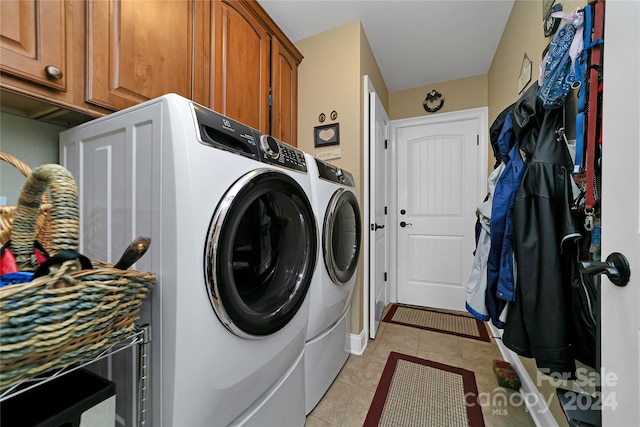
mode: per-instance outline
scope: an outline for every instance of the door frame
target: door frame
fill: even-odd
[[[624,287],[615,286],[606,275],[602,275],[600,291],[600,348],[601,352],[599,377],[603,402],[613,400],[620,406],[616,409],[603,403],[602,425],[638,425],[640,418],[638,407],[638,395],[640,371],[640,316],[636,308],[640,302],[639,276],[640,244],[640,174],[638,170],[640,129],[636,121],[640,110],[640,82],[637,77],[640,64],[640,47],[637,23],[640,16],[640,6],[639,2],[609,1],[605,6],[604,41],[604,87],[602,109],[602,217],[601,260],[605,260],[612,252],[619,252],[625,255],[630,263],[631,275],[629,283]]]
[[[352,337],[352,354],[363,354],[370,337],[370,322],[371,276],[370,272],[371,262],[371,250],[370,227],[371,209],[376,209],[371,204],[370,192],[371,188],[371,181],[370,177],[371,169],[371,149],[376,142],[371,134],[372,122],[376,120],[372,115],[372,109],[370,103],[371,95],[376,94],[376,90],[368,75],[363,75],[363,159],[363,189],[362,204],[363,208],[362,213],[363,220],[362,224],[363,244],[363,270],[362,315],[362,329],[358,337]],[[388,248],[387,255],[390,264],[392,260],[392,252],[390,252],[392,243],[391,238],[387,237]],[[391,172],[388,167],[386,171],[388,177],[391,177]],[[391,197],[391,190],[389,186],[389,191],[388,198]],[[385,111],[387,118],[389,114]],[[392,286],[389,281],[389,288]]]
[[[377,299],[380,293],[379,283],[383,287],[384,295],[384,306],[388,303],[389,288],[388,273],[389,258],[388,215],[386,211],[388,207],[388,149],[389,117],[377,93],[373,92],[369,94],[369,123],[370,135],[368,164],[370,169],[368,175],[370,179],[368,197],[370,209],[368,213],[369,217],[368,229],[370,246],[368,249],[370,253],[369,276],[372,280],[368,283],[369,293],[369,323],[368,334],[369,338],[375,339],[381,318],[381,313],[378,309]],[[378,233],[378,217],[381,201],[384,202],[385,210],[382,225],[383,230]],[[378,265],[379,251],[380,236],[382,236],[384,257],[382,266]],[[384,279],[378,275],[380,266],[384,272]],[[378,133],[380,124],[383,124],[383,133]],[[378,169],[382,158],[384,166],[382,170]],[[381,187],[384,200],[379,199]],[[383,187],[379,185],[382,178]],[[380,144],[384,139],[384,147]]]
[[[360,343],[360,350],[359,355],[363,353],[369,338],[369,308],[370,294],[369,290],[370,284],[370,244],[369,231],[370,199],[369,195],[370,187],[370,163],[369,165],[371,137],[370,132],[371,111],[369,103],[370,94],[375,92],[375,88],[368,75],[365,75],[363,79],[363,115],[364,119],[363,128],[363,156],[365,160],[363,163],[363,205],[362,216],[365,221],[363,223],[366,230],[363,229],[363,266],[362,319],[363,329],[360,333],[359,339]]]
[[[398,189],[398,140],[397,133],[402,128],[468,120],[477,120],[479,124],[479,135],[478,139],[479,151],[478,166],[477,205],[482,201],[487,191],[488,169],[488,107],[481,107],[437,114],[429,116],[421,116],[404,119],[390,120],[389,127],[390,152],[389,157],[389,175],[390,179],[389,192],[389,229],[390,255],[389,276],[390,302],[397,302],[397,289],[398,283],[397,278],[398,268],[397,255],[398,235],[397,231],[398,217],[398,203],[397,199]],[[475,224],[469,224],[470,230]]]

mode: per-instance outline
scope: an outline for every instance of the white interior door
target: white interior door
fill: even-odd
[[[389,119],[377,94],[373,91],[370,95],[370,133],[371,137],[370,156],[370,209],[369,226],[371,253],[369,266],[370,270],[370,337],[375,338],[379,323],[382,317],[382,313],[389,300],[388,262],[389,258],[388,229],[388,217],[387,213],[388,201],[388,154],[387,146]]]
[[[475,212],[480,200],[481,188],[486,188],[486,148],[486,109],[472,110],[476,115],[464,112],[444,114],[415,120],[397,128],[394,134],[394,141],[397,145],[397,192],[398,198],[397,213],[397,292],[398,302],[429,307],[464,310],[466,290],[465,285],[473,263]]]
[[[640,426],[639,397],[640,393],[640,285],[640,126],[637,121],[640,116],[640,33],[638,25],[640,21],[640,1],[606,1],[604,39],[604,66],[602,170],[602,260],[615,251],[625,255],[630,264],[631,272],[630,282],[624,287],[615,286],[603,275],[601,291],[601,345],[603,426]]]

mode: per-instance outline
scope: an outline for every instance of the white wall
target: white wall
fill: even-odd
[[[42,164],[59,162],[58,155],[58,134],[66,128],[18,116],[4,112],[0,112],[0,150],[17,158],[33,168]],[[6,204],[11,206],[16,205],[19,194],[25,179],[19,171],[4,161],[0,161],[0,196],[7,197]]]

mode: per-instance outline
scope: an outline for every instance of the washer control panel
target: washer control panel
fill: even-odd
[[[258,161],[307,173],[307,167],[304,153],[300,150],[259,131],[200,105],[192,103],[195,121],[198,129],[200,142],[206,145],[252,158]]]
[[[280,148],[276,140],[272,137],[268,135],[262,135],[260,138],[260,146],[264,154],[268,157],[273,159],[277,159],[280,154]]]
[[[259,160],[258,149],[255,136],[252,128],[211,110],[194,103],[192,104],[198,130],[200,142],[206,145],[232,152],[258,160]]]

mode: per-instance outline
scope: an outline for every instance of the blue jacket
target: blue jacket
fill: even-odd
[[[519,151],[519,145],[515,143],[508,155],[507,174],[501,176],[501,180],[497,185],[502,185],[510,196],[506,214],[504,234],[502,249],[500,260],[500,270],[496,294],[497,298],[507,301],[515,301],[515,284],[516,269],[513,246],[513,212],[515,201],[515,195],[518,189],[525,166]]]
[[[511,116],[509,113],[506,118],[498,142],[498,146],[500,150],[505,168],[496,185],[494,194],[490,226],[491,246],[487,263],[487,284],[485,302],[489,316],[496,327],[504,328],[505,323],[499,318],[508,301],[513,301],[515,285],[514,274],[512,216],[515,194],[518,188],[524,165],[513,131]]]

